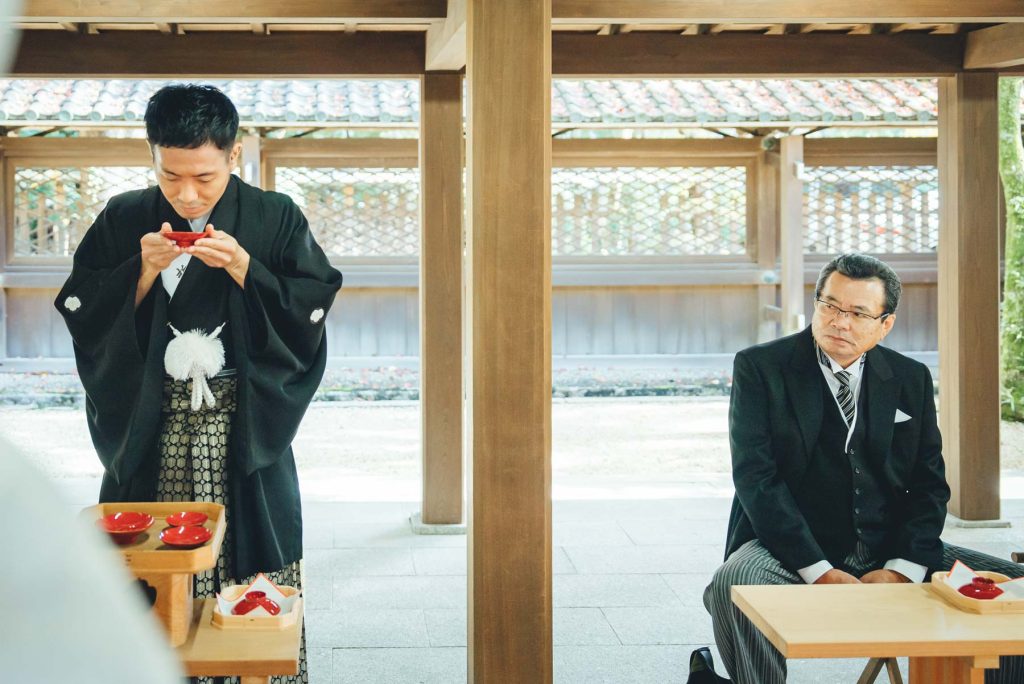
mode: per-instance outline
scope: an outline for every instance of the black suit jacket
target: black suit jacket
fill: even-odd
[[[726,557],[749,540],[757,538],[788,570],[795,571],[827,558],[806,522],[822,511],[803,510],[792,493],[808,485],[803,479],[818,440],[823,418],[821,375],[809,327],[799,333],[741,351],[735,357],[729,419],[734,484],[736,489],[728,529]],[[943,558],[940,538],[950,492],[946,482],[930,372],[925,365],[886,348],[876,347],[867,353],[863,402],[867,401],[865,447],[888,505],[891,527],[884,558],[903,558],[935,570]],[[910,416],[910,420],[894,423],[897,409]]]

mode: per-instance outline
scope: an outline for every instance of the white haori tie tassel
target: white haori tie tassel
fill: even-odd
[[[166,372],[176,380],[182,381],[192,379],[191,409],[198,412],[205,398],[208,408],[215,408],[215,399],[207,381],[222,370],[225,359],[224,347],[218,336],[225,324],[221,324],[209,336],[199,329],[182,333],[168,323],[175,336],[167,345],[164,358]]]

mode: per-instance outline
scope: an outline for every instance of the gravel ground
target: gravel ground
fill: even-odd
[[[647,397],[641,398],[557,399],[553,401],[552,469],[554,481],[581,478],[605,477],[625,481],[662,481],[730,471],[727,435],[727,397]],[[306,481],[351,475],[417,480],[420,473],[420,433],[418,402],[390,401],[386,402],[316,402],[310,408],[294,443],[300,472]],[[102,472],[89,438],[83,409],[63,407],[41,409],[22,406],[1,406],[0,411],[0,433],[27,453],[33,461],[53,478],[98,477]],[[1014,470],[1024,469],[1024,424],[1002,423],[1002,468]]]
[[[634,368],[558,368],[553,371],[553,397],[714,396],[727,396],[731,380],[728,373],[719,368],[654,369]],[[328,368],[314,401],[372,401],[401,400],[414,401],[419,399],[419,371],[414,369],[399,367],[380,367],[376,368]],[[0,405],[19,405],[40,407],[83,406],[83,390],[77,374],[45,372],[19,373],[0,373]]]

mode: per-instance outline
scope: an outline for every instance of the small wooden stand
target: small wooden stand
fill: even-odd
[[[83,511],[83,516],[95,520],[113,512],[134,511],[148,513],[154,517],[154,525],[129,545],[119,547],[129,569],[157,591],[154,610],[166,628],[171,645],[176,648],[188,676],[240,676],[242,684],[267,684],[270,676],[293,675],[298,672],[302,625],[302,607],[300,598],[293,611],[294,618],[275,630],[244,629],[221,629],[214,625],[212,618],[216,598],[192,599],[194,573],[214,568],[226,533],[224,507],[219,504],[203,502],[156,503],[152,502],[124,502],[92,506]],[[214,535],[204,546],[189,550],[172,549],[159,541],[159,533],[165,526],[167,515],[181,511],[198,511],[209,515],[205,525]]]
[[[123,502],[100,504],[85,509],[83,514],[97,521],[105,515],[123,511],[138,511],[153,515],[154,524],[131,544],[119,547],[127,565],[139,579],[143,580],[156,591],[154,610],[167,631],[170,644],[176,648],[186,640],[193,615],[192,583],[194,574],[214,567],[226,532],[226,522],[223,505],[206,502]],[[211,540],[198,548],[182,550],[164,545],[159,538],[160,531],[166,527],[166,516],[182,511],[195,511],[205,513],[209,518],[204,524],[213,534]]]

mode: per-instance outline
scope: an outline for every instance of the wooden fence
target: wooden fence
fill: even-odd
[[[772,306],[778,302],[779,238],[778,156],[762,138],[710,140],[554,140],[553,239],[553,351],[556,356],[726,354],[778,334]],[[247,144],[245,166],[254,170],[253,150],[259,150],[261,185],[289,191],[304,208],[347,281],[327,324],[331,357],[417,357],[419,346],[416,192],[417,141],[405,139],[269,139]],[[70,339],[51,302],[68,272],[74,245],[115,184],[139,185],[151,160],[145,143],[137,139],[1,139],[5,239],[2,244],[0,359],[69,358],[72,354]],[[937,159],[934,139],[853,139],[809,139],[804,142],[806,314],[810,314],[810,285],[830,253],[820,248],[824,235],[844,249],[859,235],[877,234],[875,253],[892,263],[905,280],[905,294],[896,328],[886,342],[905,351],[937,350],[936,194],[927,187]],[[374,192],[369,177],[388,180]]]

